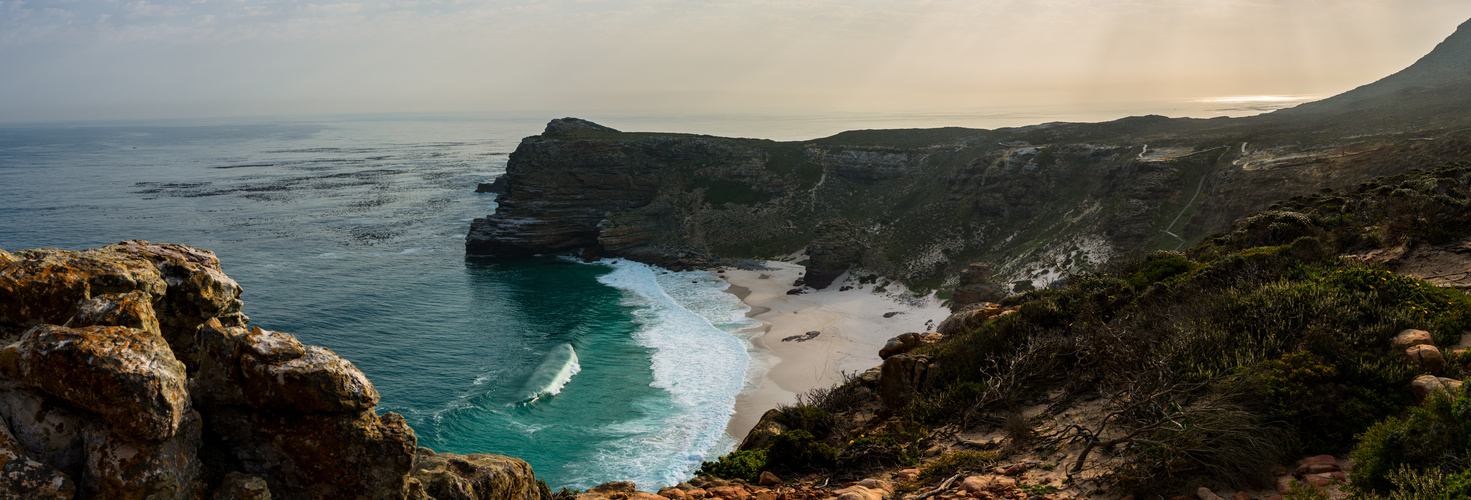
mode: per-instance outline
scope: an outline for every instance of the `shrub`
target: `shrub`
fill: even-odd
[[[767,469],[767,454],[765,450],[738,450],[719,458],[717,462],[702,462],[699,474],[712,476],[727,479],[741,479],[753,483],[757,481],[761,472]]]
[[[803,404],[780,406],[775,420],[789,429],[805,431],[818,439],[826,439],[832,434],[836,422],[830,413],[820,408]]]
[[[770,468],[798,474],[829,469],[835,466],[837,459],[837,453],[832,447],[816,440],[811,433],[800,429],[785,432],[776,436],[767,451],[767,463]]]
[[[1471,461],[1471,401],[1463,393],[1452,397],[1439,391],[1430,395],[1421,406],[1411,407],[1404,418],[1389,418],[1373,426],[1363,433],[1352,453],[1355,465],[1352,471],[1354,483],[1368,489],[1384,492],[1394,489],[1394,472],[1406,467],[1421,471],[1437,470],[1444,472],[1464,470]]]
[[[993,451],[976,452],[970,451],[952,451],[944,454],[932,461],[925,464],[919,470],[917,479],[921,480],[933,478],[944,478],[965,471],[978,471],[995,465],[999,460],[999,455]]]

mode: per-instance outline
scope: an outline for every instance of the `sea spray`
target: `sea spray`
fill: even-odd
[[[707,271],[673,272],[626,260],[602,263],[614,269],[597,281],[623,291],[623,305],[629,308],[638,328],[635,337],[639,344],[652,349],[653,386],[668,392],[673,400],[673,407],[639,420],[610,425],[607,432],[629,434],[632,439],[623,440],[598,455],[601,469],[630,468],[628,477],[645,489],[674,484],[690,476],[702,462],[729,450],[733,443],[725,429],[734,410],[735,397],[742,391],[750,358],[746,343],[731,334],[749,325],[743,304],[721,291],[727,286]]]

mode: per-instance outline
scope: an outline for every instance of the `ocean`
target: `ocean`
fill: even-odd
[[[749,385],[762,355],[749,345],[747,310],[710,271],[674,272],[629,261],[580,262],[553,256],[514,260],[465,258],[462,242],[471,220],[495,211],[495,195],[473,193],[476,184],[499,176],[521,137],[538,134],[552,116],[504,114],[404,115],[291,118],[0,125],[0,250],[52,247],[77,250],[133,239],[186,244],[215,251],[225,272],[244,286],[245,311],[254,326],[296,334],[303,342],[329,347],[366,373],[383,396],[377,411],[403,413],[422,445],[443,452],[503,454],[526,459],[550,486],[582,489],[611,480],[632,480],[645,491],[676,483],[737,444],[725,431],[737,395]],[[585,116],[623,130],[675,131],[787,140],[817,138],[848,129],[961,125],[983,127],[1036,123],[1068,116],[1006,112],[986,115],[910,114],[767,116]]]

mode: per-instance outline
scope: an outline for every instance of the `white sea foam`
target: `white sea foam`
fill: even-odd
[[[749,325],[744,304],[722,291],[727,284],[705,271],[674,272],[622,259],[615,264],[604,262],[615,270],[598,278],[601,283],[621,290],[639,328],[635,338],[639,344],[652,349],[653,386],[670,393],[674,408],[649,408],[646,417],[599,430],[610,435],[627,435],[614,448],[601,451],[597,466],[605,473],[616,471],[648,490],[674,484],[690,476],[702,462],[729,451],[734,441],[724,432],[734,409],[735,398],[743,388],[750,359],[746,343],[732,333]]]
[[[525,403],[529,404],[544,396],[550,396],[558,394],[572,379],[581,369],[575,350],[570,344],[561,344],[551,350],[528,378],[520,392]]]

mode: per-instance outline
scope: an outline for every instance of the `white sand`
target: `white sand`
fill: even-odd
[[[770,353],[767,363],[753,362],[751,384],[737,399],[735,412],[727,431],[739,441],[756,425],[763,413],[781,404],[796,402],[798,395],[814,388],[830,386],[840,381],[843,373],[860,373],[881,363],[877,353],[890,338],[906,332],[925,331],[926,321],[932,321],[936,325],[950,313],[934,299],[922,300],[922,305],[911,305],[872,291],[875,285],[859,285],[852,279],[853,290],[839,291],[847,275],[841,277],[825,290],[796,295],[785,294],[803,271],[802,266],[781,262],[767,262],[768,271],[727,270],[722,274],[732,286],[728,291],[737,295],[752,309],[750,316],[762,323],[759,334],[751,340],[755,348]],[[816,338],[802,342],[781,340],[789,337],[802,335],[810,331],[821,332]],[[888,286],[889,293],[908,294],[896,283]],[[888,312],[902,312],[890,318],[882,317]]]

